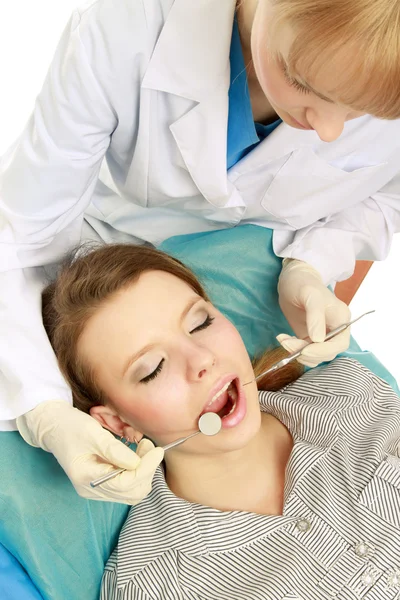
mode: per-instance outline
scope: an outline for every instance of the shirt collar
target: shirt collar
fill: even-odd
[[[227,156],[227,169],[236,164],[236,163],[255,146],[271,134],[278,125],[282,123],[281,119],[277,118],[275,122],[265,125],[254,122],[247,79],[247,74],[241,44],[237,20],[236,15],[233,24],[230,52],[230,77],[228,123]]]
[[[243,55],[236,15],[233,24],[232,36],[230,50],[230,76],[229,99],[228,128],[228,167],[236,162],[238,156],[246,149],[250,146],[257,144],[259,140],[254,123],[247,80],[246,68]]]

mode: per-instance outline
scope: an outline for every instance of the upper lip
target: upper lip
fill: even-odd
[[[235,373],[227,374],[220,378],[212,388],[208,396],[208,398],[203,407],[201,415],[207,412],[216,412],[223,406],[217,408],[217,404],[219,398],[213,403],[211,403],[214,396],[228,383],[234,380],[238,377]],[[214,405],[217,411],[214,411]]]

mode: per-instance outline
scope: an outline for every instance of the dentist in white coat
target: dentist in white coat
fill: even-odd
[[[90,0],[74,12],[64,32],[32,114],[22,133],[0,161],[0,429],[18,428],[26,442],[54,453],[82,497],[136,504],[150,491],[152,476],[164,453],[144,440],[134,454],[91,418],[71,407],[71,393],[59,371],[41,320],[41,290],[49,268],[61,260],[69,249],[86,239],[159,243],[172,235],[226,228],[249,222],[274,229],[274,252],[285,259],[278,287],[281,307],[299,338],[309,336],[315,343],[305,352],[304,361],[311,366],[332,358],[348,346],[348,332],[322,344],[325,332],[349,319],[348,309],[326,286],[351,276],[356,258],[378,260],[386,258],[393,233],[400,228],[400,101],[392,89],[398,55],[390,62],[390,49],[382,45],[366,0],[321,0],[319,9],[331,20],[305,10],[311,0],[243,0],[237,8],[235,0]],[[364,47],[355,48],[350,40],[365,38],[365,48],[385,51],[385,66],[378,72],[379,89],[373,89],[374,62],[369,61],[369,80],[356,63]],[[101,487],[90,489],[89,482],[118,466],[128,470]],[[328,29],[340,13],[343,23],[341,45],[333,46],[337,28]],[[380,19],[382,39],[388,40],[388,28],[400,19]],[[300,341],[284,336],[279,340],[290,350],[299,347]],[[387,11],[388,0],[377,0],[377,10]],[[312,70],[321,56],[327,68]],[[364,28],[359,37],[354,34],[354,27]],[[301,43],[312,49],[302,54]],[[331,42],[335,51],[325,54]]]

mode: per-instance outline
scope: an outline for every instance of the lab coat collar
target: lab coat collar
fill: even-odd
[[[229,173],[230,179],[233,181],[240,176],[254,171],[258,171],[262,165],[266,164],[280,157],[288,156],[295,150],[299,148],[309,147],[313,148],[321,143],[315,131],[307,131],[296,129],[283,122],[264,140],[254,149],[241,160],[233,166]]]
[[[152,89],[180,96],[195,103],[176,121],[169,126],[187,169],[200,192],[213,206],[222,207],[228,203],[230,194],[227,173],[227,147],[228,93],[230,81],[230,71],[229,56],[236,0],[225,0],[218,2],[207,0],[198,0],[192,3],[185,0],[175,0],[159,37],[142,83],[142,88]]]
[[[205,100],[221,86],[229,86],[229,53],[236,0],[215,1],[211,0],[199,0],[192,2],[185,0],[175,0],[158,39],[141,87],[163,91],[199,102]]]

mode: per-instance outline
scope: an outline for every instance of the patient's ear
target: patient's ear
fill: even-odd
[[[138,431],[121,418],[115,410],[110,406],[98,405],[90,408],[90,415],[100,423],[105,428],[117,435],[133,441],[135,438],[138,443],[142,438],[144,434]]]

